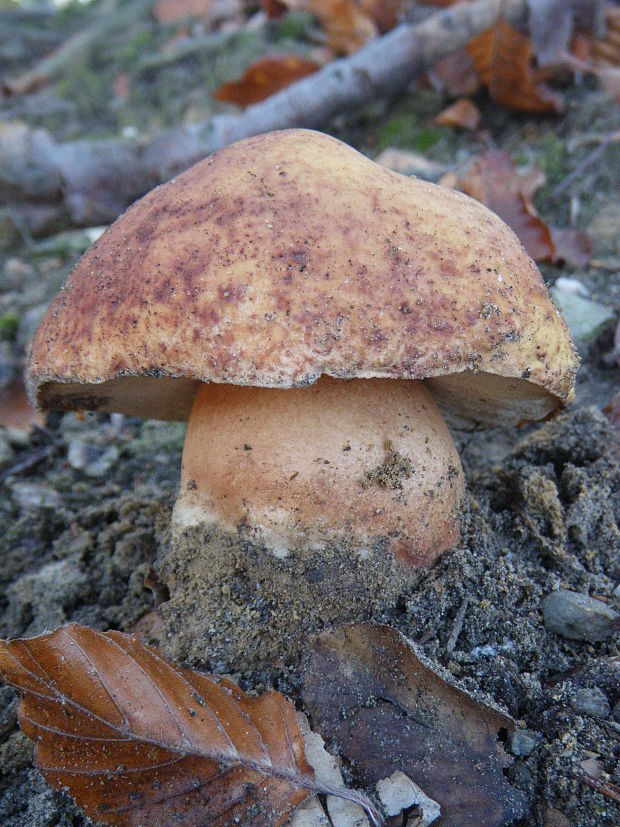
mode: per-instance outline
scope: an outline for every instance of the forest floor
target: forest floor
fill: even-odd
[[[620,372],[613,337],[620,310],[620,146],[613,143],[558,196],[554,190],[593,150],[584,137],[609,134],[620,128],[619,110],[596,84],[587,80],[566,89],[567,109],[563,117],[534,117],[503,110],[481,93],[477,99],[491,144],[508,151],[520,166],[535,162],[548,176],[535,201],[544,220],[556,226],[576,226],[589,232],[593,247],[591,263],[583,269],[545,264],[540,268],[550,286],[560,277],[576,278],[591,302],[609,310],[608,319],[577,343],[581,359],[574,406],[547,423],[512,431],[496,430],[458,437],[468,487],[460,543],[391,606],[377,602],[372,619],[393,625],[417,643],[431,660],[447,669],[473,696],[490,698],[509,712],[528,733],[508,746],[515,760],[507,772],[512,784],[528,793],[531,810],[523,825],[598,827],[620,823],[619,803],[584,782],[584,773],[620,785],[620,655],[616,636],[600,641],[584,619],[576,640],[546,628],[540,604],[551,591],[563,589],[590,595],[609,608],[620,604],[620,475],[618,435],[602,412],[620,386]],[[170,517],[179,477],[185,426],[104,415],[52,415],[28,431],[17,422],[0,430],[0,637],[33,636],[72,620],[99,629],[132,631],[199,668],[218,668],[209,651],[219,640],[183,640],[182,616],[172,620],[166,608],[166,587],[155,576],[167,554]],[[206,77],[211,88],[235,74],[235,60],[247,62],[248,35],[234,52],[203,56],[204,64],[175,65],[170,73],[139,71],[130,91],[138,103],[113,106],[100,92],[121,70],[129,75],[155,34],[146,26],[112,46],[113,57],[94,54],[47,97],[47,110],[30,97],[0,102],[0,116],[46,127],[59,139],[111,134],[128,127],[146,131],[181,121],[193,106],[203,118],[212,105],[201,83]],[[14,409],[26,345],[45,308],[90,240],[89,232],[75,231],[35,243],[0,237],[0,387]],[[343,116],[325,129],[373,157],[388,146],[410,149],[448,166],[483,151],[479,137],[432,124],[446,102],[443,93],[417,88],[396,100],[377,102],[354,115]],[[5,827],[56,827],[89,823],[66,797],[50,788],[32,766],[32,744],[16,727],[17,702],[11,689],[0,687],[0,823]],[[226,665],[245,688],[262,690],[271,685],[299,699],[299,663],[284,660],[271,669]],[[455,642],[451,638],[457,616],[462,626]],[[252,636],[253,629],[239,627],[238,634]]]

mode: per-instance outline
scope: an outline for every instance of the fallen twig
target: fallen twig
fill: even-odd
[[[171,177],[212,152],[240,139],[272,130],[293,127],[317,128],[339,114],[406,87],[416,75],[426,70],[444,56],[466,44],[473,36],[492,25],[500,10],[508,22],[517,23],[527,15],[527,0],[474,0],[444,9],[417,24],[404,24],[370,43],[352,56],[336,61],[240,114],[220,114],[205,122],[177,127],[157,136],[145,145],[133,140],[79,141],[57,145],[44,130],[32,130],[22,135],[0,134],[0,197],[4,181],[10,181],[10,196],[33,235],[44,235],[61,226],[90,226],[110,222],[133,201],[155,185]]]
[[[616,802],[620,802],[620,787],[609,781],[602,781],[597,779],[585,772],[582,772],[577,775],[585,784],[595,791]]]

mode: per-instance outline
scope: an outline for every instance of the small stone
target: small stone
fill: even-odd
[[[559,810],[552,808],[546,808],[543,814],[543,823],[544,827],[573,827],[571,821]]]
[[[542,736],[540,732],[524,729],[520,729],[509,733],[508,740],[508,746],[513,755],[522,757],[526,757],[532,754]]]
[[[574,292],[559,288],[556,283],[550,290],[551,297],[560,310],[574,339],[584,343],[594,340],[605,326],[615,319],[614,311],[610,308],[575,294]]]
[[[375,158],[375,162],[398,173],[409,176],[413,175],[427,181],[436,182],[446,173],[446,166],[429,160],[424,155],[396,148],[386,148]]]
[[[547,631],[558,634],[569,639],[593,642],[607,640],[618,626],[620,615],[604,602],[569,590],[560,590],[550,594],[543,600],[542,605],[545,626]]]
[[[428,825],[441,816],[440,804],[429,798],[418,785],[402,772],[397,770],[389,777],[377,782],[376,789],[385,812],[390,817],[398,816],[404,811],[416,807],[423,815],[415,823],[421,827]]]
[[[26,510],[34,508],[55,508],[59,506],[62,501],[59,493],[42,483],[28,482],[16,482],[11,485],[11,492],[14,499],[22,509]]]
[[[82,472],[92,478],[98,478],[106,475],[119,459],[120,453],[119,449],[116,445],[112,445],[105,449],[87,442],[79,438],[70,441],[67,453],[67,459],[71,467]]]
[[[582,687],[578,688],[572,701],[571,705],[576,712],[580,714],[592,717],[605,718],[609,715],[611,710],[610,705],[606,696],[599,688],[595,687],[589,688]]]
[[[30,278],[34,275],[34,268],[28,263],[16,257],[8,257],[4,264],[2,274],[2,286],[3,290],[21,288],[26,280]]]
[[[561,276],[554,283],[555,288],[565,292],[568,292],[586,299],[589,298],[589,292],[583,283],[577,279],[571,277]]]

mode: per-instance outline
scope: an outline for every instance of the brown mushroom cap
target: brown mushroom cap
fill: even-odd
[[[538,270],[514,234],[497,216],[467,196],[388,171],[333,138],[312,131],[288,130],[247,139],[220,151],[138,201],[86,253],[53,303],[33,340],[28,377],[31,398],[42,408],[113,410],[163,419],[186,419],[200,381],[281,388],[312,384],[322,374],[343,378],[433,378],[433,390],[448,409],[455,403],[466,420],[511,423],[540,417],[572,398],[577,359],[566,326],[550,300]]]

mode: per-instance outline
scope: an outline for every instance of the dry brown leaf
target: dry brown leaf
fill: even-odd
[[[399,20],[399,14],[402,8],[404,0],[356,0],[356,4],[363,14],[375,22],[380,32],[384,33],[389,31],[397,25]]]
[[[440,183],[459,189],[484,204],[503,219],[516,233],[530,255],[536,260],[548,260],[553,258],[554,248],[549,228],[537,214],[531,200],[535,187],[535,181],[540,180],[539,176],[520,176],[510,156],[500,150],[491,150],[477,157],[463,168],[442,178]]]
[[[114,632],[103,634],[74,624],[32,639],[0,643],[0,678],[24,694],[19,711],[20,728],[35,742],[35,766],[56,789],[69,790],[83,811],[96,821],[114,825],[204,824],[282,825],[313,788],[313,773],[306,759],[293,705],[279,693],[269,692],[259,697],[249,697],[230,681],[175,667],[133,637]]]
[[[472,95],[480,88],[481,84],[473,61],[466,48],[462,48],[440,60],[427,74],[432,84],[437,88],[444,89],[450,97],[458,97]]]
[[[592,243],[590,238],[586,232],[571,228],[557,228],[551,227],[550,230],[554,251],[552,262],[564,262],[576,267],[583,267],[587,265],[591,258],[592,250]]]
[[[159,23],[170,23],[174,21],[188,17],[203,19],[208,19],[211,13],[211,9],[213,0],[157,0],[153,7],[153,15]]]
[[[589,259],[591,248],[589,237],[579,230],[550,228],[539,216],[533,204],[533,198],[537,189],[544,183],[545,177],[541,170],[534,167],[525,173],[520,173],[507,153],[497,150],[491,150],[475,158],[459,170],[449,173],[440,180],[441,184],[463,191],[487,206],[504,220],[515,232],[531,257],[536,260],[565,261],[582,267]]]
[[[326,37],[326,44],[334,53],[347,55],[354,53],[368,41],[377,35],[378,29],[373,19],[363,12],[354,0],[283,0],[289,9],[303,9],[312,13],[317,19]]]
[[[211,29],[223,23],[240,22],[243,17],[243,6],[241,0],[156,0],[152,13],[158,22],[167,24],[188,18],[194,18],[200,20],[207,28]]]
[[[342,755],[351,762],[351,771],[359,782],[372,785],[399,768],[442,806],[441,827],[499,827],[527,814],[526,796],[509,785],[503,771],[511,762],[498,740],[499,729],[514,730],[514,722],[509,716],[478,702],[443,678],[417,657],[410,643],[392,627],[363,623],[325,632],[318,637],[304,670],[302,696],[310,712],[314,726],[328,742],[336,742]]]
[[[245,107],[263,100],[274,94],[299,79],[315,72],[320,68],[319,64],[312,60],[294,55],[279,55],[281,56],[262,58],[249,66],[241,79],[222,85],[218,90],[214,92],[213,97],[221,101],[232,103]]]
[[[475,65],[478,75],[494,100],[507,107],[518,110],[539,113],[553,112],[561,113],[564,107],[562,95],[550,88],[544,81],[547,75],[535,70],[533,63],[533,48],[528,38],[501,18],[495,26],[474,37],[468,44],[467,49]]]
[[[468,98],[460,98],[437,115],[434,120],[439,125],[475,131],[479,127],[481,119],[481,113],[477,106]]]
[[[287,11],[287,4],[282,0],[261,0],[260,4],[262,9],[270,19],[275,19],[280,17]]]

